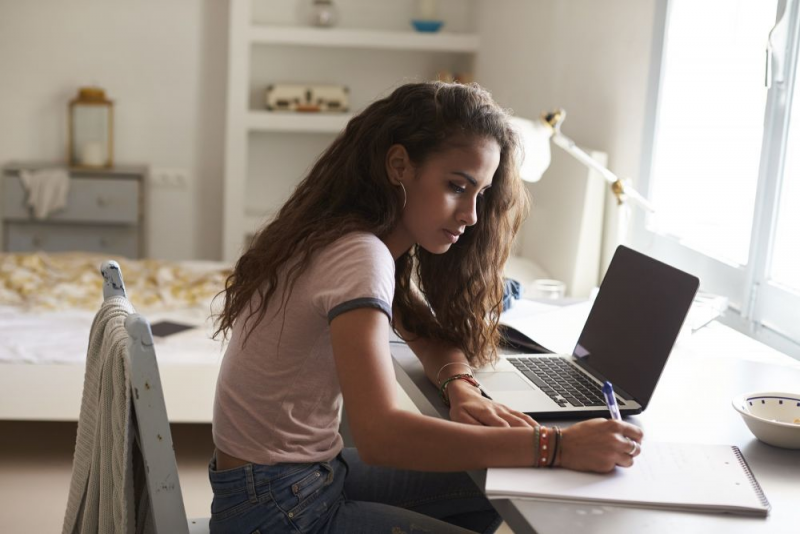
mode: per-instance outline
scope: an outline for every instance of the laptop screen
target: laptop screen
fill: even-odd
[[[624,390],[644,407],[648,404],[699,286],[699,281],[696,277],[623,246],[619,246],[612,260],[574,351],[573,355],[612,383],[617,390]]]

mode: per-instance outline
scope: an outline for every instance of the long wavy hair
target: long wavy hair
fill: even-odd
[[[502,271],[516,234],[528,211],[529,199],[518,173],[519,142],[505,111],[496,104],[489,93],[477,85],[430,82],[403,85],[350,120],[345,129],[323,153],[271,222],[258,232],[226,281],[223,309],[217,318],[216,335],[228,336],[236,320],[245,320],[243,332],[253,319],[249,332],[263,319],[271,299],[280,297],[283,308],[298,277],[306,270],[314,252],[352,231],[368,231],[383,239],[400,221],[405,199],[402,190],[391,183],[386,170],[387,149],[396,144],[403,145],[417,169],[431,156],[472,139],[493,138],[500,146],[500,161],[491,185],[477,207],[478,219],[445,254],[433,254],[416,245],[396,260],[394,308],[405,330],[417,336],[449,342],[462,349],[472,364],[481,365],[497,359],[498,321],[502,306],[503,288]],[[282,279],[284,289],[281,295],[275,294]]]

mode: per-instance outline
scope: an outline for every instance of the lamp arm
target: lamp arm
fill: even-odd
[[[553,142],[572,156],[588,167],[598,172],[611,184],[615,183],[619,178],[612,172],[600,164],[587,153],[576,145],[574,141],[561,133],[560,131],[556,131],[552,137]]]
[[[551,138],[554,143],[582,163],[591,169],[596,171],[607,181],[612,185],[612,190],[621,204],[623,201],[623,195],[629,198],[638,204],[647,211],[654,212],[655,210],[653,205],[627,183],[621,179],[611,171],[599,163],[583,150],[571,139],[560,132],[557,128]]]

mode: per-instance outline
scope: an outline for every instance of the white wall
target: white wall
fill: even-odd
[[[221,225],[228,2],[221,0],[184,0],[124,2],[120,0],[37,0],[29,2],[0,0],[0,164],[13,160],[62,161],[66,148],[66,104],[79,86],[98,82],[116,102],[116,155],[119,163],[145,163],[154,168],[188,169],[192,183],[188,190],[149,188],[149,255],[162,258],[219,258],[221,253]],[[501,104],[514,109],[520,116],[535,117],[540,111],[559,106],[569,110],[563,131],[583,146],[608,152],[608,166],[620,175],[637,178],[655,0],[484,0],[476,3],[483,47],[476,61],[477,79],[490,89]]]
[[[221,252],[221,215],[228,4],[222,0],[141,0],[134,2],[91,0],[38,0],[32,1],[0,0],[0,165],[12,161],[43,161],[62,162],[66,153],[66,105],[82,85],[99,84],[115,102],[115,158],[117,163],[146,164],[152,168],[183,169],[189,172],[189,186],[185,189],[149,187],[148,209],[148,255],[163,259],[218,258]]]
[[[490,89],[501,105],[511,108],[520,116],[534,119],[542,111],[560,107],[567,109],[567,118],[561,130],[583,147],[600,150],[608,154],[608,167],[618,175],[636,180],[640,167],[641,136],[643,131],[653,23],[655,14],[655,0],[494,0],[480,3],[479,15],[482,50],[478,57],[476,72],[478,80]],[[601,266],[602,272],[610,259],[606,249]],[[565,188],[580,187],[563,179]],[[536,252],[530,250],[525,253],[536,259]],[[545,173],[543,181],[553,177]]]

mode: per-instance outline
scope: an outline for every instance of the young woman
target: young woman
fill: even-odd
[[[563,430],[539,426],[533,419],[481,396],[470,369],[495,360],[502,298],[502,271],[515,234],[527,212],[528,200],[517,171],[518,142],[505,112],[479,86],[436,83],[406,84],[357,115],[319,159],[272,222],[258,234],[228,280],[218,333],[233,333],[218,380],[213,429],[216,452],[209,469],[213,492],[211,531],[215,533],[288,532],[364,533],[494,531],[501,520],[464,471],[495,466],[551,466],[603,472],[631,465],[643,433],[631,424],[602,419],[581,422]],[[450,407],[450,422],[400,410],[388,340],[393,329],[409,344]],[[344,449],[338,429],[343,396],[357,449]]]

